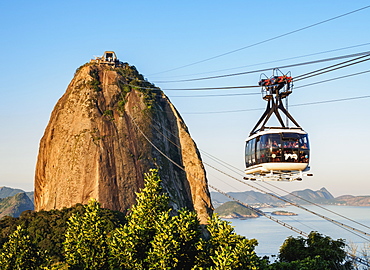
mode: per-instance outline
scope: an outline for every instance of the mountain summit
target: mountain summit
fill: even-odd
[[[206,176],[199,152],[183,120],[173,105],[160,89],[145,80],[135,67],[119,61],[115,58],[99,58],[79,67],[65,93],[56,104],[40,144],[35,177],[35,210],[58,209],[80,203],[86,204],[91,197],[97,199],[103,207],[124,212],[135,203],[136,194],[143,186],[143,176],[151,168],[158,168],[164,190],[170,194],[172,209],[186,208],[196,210],[202,223],[206,222],[213,209],[210,198]]]

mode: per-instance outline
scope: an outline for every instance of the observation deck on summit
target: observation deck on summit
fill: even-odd
[[[123,63],[119,61],[114,51],[105,51],[102,57],[95,57],[95,59],[91,59],[90,63],[104,64],[114,66],[121,66],[122,64]]]

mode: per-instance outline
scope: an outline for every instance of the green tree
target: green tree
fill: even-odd
[[[85,208],[85,213],[81,216],[78,212],[71,216],[67,224],[66,236],[64,244],[65,257],[66,261],[72,269],[108,269],[108,248],[106,240],[107,236],[106,227],[106,223],[101,213],[100,204],[95,200],[91,200]]]
[[[168,212],[163,214],[156,223],[156,233],[151,243],[151,248],[148,254],[147,260],[149,269],[191,269],[194,265],[195,259],[198,252],[196,246],[200,239],[201,232],[199,222],[196,213],[186,210],[180,210],[177,216],[171,217]]]
[[[145,174],[145,187],[137,196],[137,202],[132,208],[127,218],[127,224],[113,231],[111,235],[109,244],[111,257],[112,267],[122,269],[226,269],[256,269],[261,261],[253,250],[257,244],[256,240],[249,240],[236,234],[228,222],[220,220],[215,214],[210,220],[206,228],[202,232],[196,213],[186,210],[181,210],[176,213],[168,206],[169,198],[167,194],[163,194],[157,170],[151,170],[149,174]]]
[[[41,258],[35,247],[32,243],[24,228],[19,225],[16,230],[11,234],[8,241],[4,244],[0,254],[0,269],[6,270],[19,269],[37,269],[41,264]]]
[[[113,231],[111,236],[110,243],[111,261],[113,266],[129,269],[145,269],[147,264],[146,262],[147,254],[152,246],[151,247],[151,242],[154,238],[156,231],[156,222],[158,222],[163,213],[167,213],[169,209],[168,205],[169,199],[168,195],[162,193],[162,189],[160,185],[161,180],[159,178],[157,170],[152,169],[149,173],[145,174],[145,186],[137,196],[136,203],[132,208],[127,217],[127,224]]]
[[[345,243],[343,239],[334,240],[317,232],[311,232],[307,239],[300,236],[296,238],[290,237],[287,238],[281,247],[279,253],[279,262],[272,265],[270,269],[352,269],[351,263],[346,261]],[[295,268],[287,268],[289,267],[297,267]]]
[[[208,241],[202,241],[198,246],[201,251],[198,257],[197,266],[201,269],[226,269],[224,270],[233,269],[258,269],[263,262],[256,254],[254,250],[255,246],[257,246],[257,240],[253,239],[249,240],[235,233],[233,228],[229,222],[221,220],[215,213],[210,219],[207,227],[210,237]]]

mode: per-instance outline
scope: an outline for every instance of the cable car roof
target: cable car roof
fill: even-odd
[[[258,131],[252,135],[247,138],[246,141],[248,141],[257,137],[267,134],[273,134],[288,133],[305,134],[309,134],[306,132],[301,128],[291,128],[273,127],[269,127],[262,130]]]

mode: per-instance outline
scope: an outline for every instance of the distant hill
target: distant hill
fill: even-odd
[[[16,195],[5,198],[0,198],[0,218],[1,218],[5,216],[20,217],[18,216],[24,211],[29,210],[33,210],[34,206],[32,202],[28,196],[27,197],[26,193],[22,192],[17,194]]]
[[[255,218],[259,216],[256,212],[253,211],[241,204],[237,202],[233,201],[228,201],[223,204],[215,209],[215,212],[222,218]]]
[[[34,200],[34,192],[25,192],[24,190],[7,187],[3,186],[4,187],[0,187],[0,198],[5,198],[13,196],[19,193],[26,193],[26,194],[30,199],[32,202],[33,204]]]
[[[307,204],[306,200],[320,204],[327,204],[331,202],[334,198],[334,196],[324,187],[319,190],[315,191],[314,191],[310,189],[306,189],[301,191],[296,191],[292,192],[284,197],[284,198],[297,203],[302,204]],[[305,200],[302,200],[296,197],[299,197]]]
[[[309,204],[310,201],[317,204],[334,205],[362,206],[370,206],[370,196],[354,196],[350,195],[340,196],[336,198],[324,187],[319,190],[315,191],[308,189],[297,191],[292,192],[288,195],[282,196],[282,198],[298,204]],[[243,192],[229,192],[228,194],[244,203],[246,203],[255,207],[270,207],[286,205],[287,203],[283,201],[264,193],[252,191],[247,191]],[[214,207],[217,207],[221,205],[226,202],[231,201],[230,199],[219,193],[215,192],[211,192],[211,196]]]
[[[370,196],[356,196],[348,195],[345,195],[335,198],[335,204],[340,205],[345,205],[362,206],[370,206]]]

